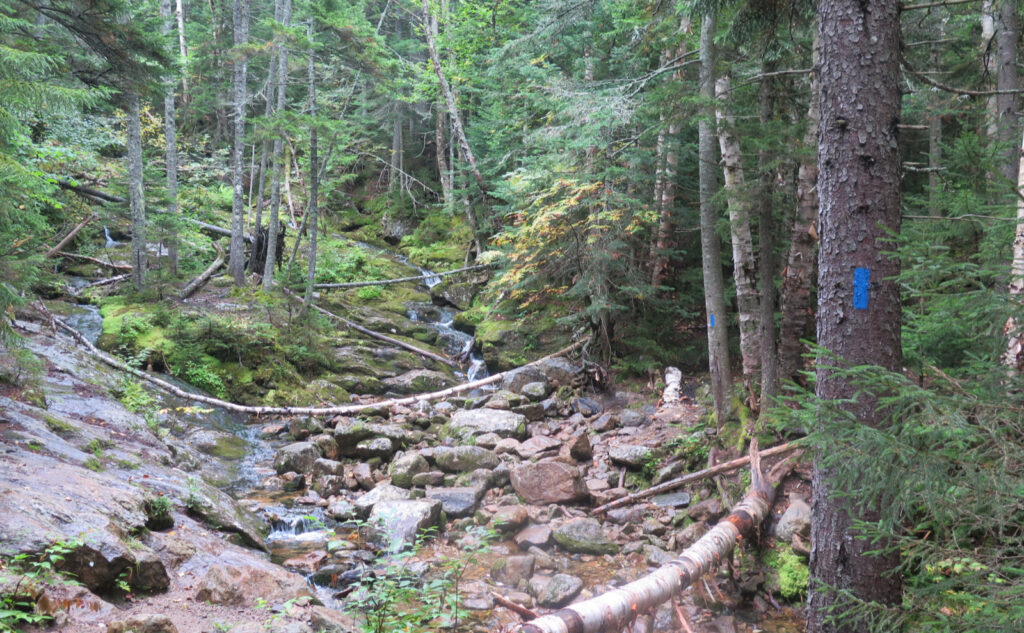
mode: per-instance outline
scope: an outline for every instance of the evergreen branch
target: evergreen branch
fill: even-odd
[[[910,74],[924,82],[926,84],[944,91],[965,96],[987,96],[1003,94],[1017,94],[1024,93],[1024,89],[979,91],[958,88],[946,85],[929,78],[924,74],[914,69],[901,51],[900,56],[900,61],[902,65]]]

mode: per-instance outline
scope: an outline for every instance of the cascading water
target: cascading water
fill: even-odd
[[[104,226],[103,229],[106,242],[104,248],[109,249],[115,248],[121,245],[121,243],[113,239],[109,231],[108,227]]]

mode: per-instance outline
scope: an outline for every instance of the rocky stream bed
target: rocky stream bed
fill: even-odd
[[[57,565],[81,584],[74,586],[26,576],[14,566],[0,567],[0,594],[20,595],[54,618],[50,626],[62,631],[235,631],[357,631],[382,609],[373,594],[399,585],[419,590],[385,607],[398,614],[424,602],[434,619],[422,619],[420,630],[496,631],[520,621],[515,613],[495,603],[495,595],[541,613],[638,578],[694,541],[729,509],[711,481],[594,517],[591,508],[678,472],[679,462],[658,463],[669,445],[708,441],[698,422],[704,410],[692,402],[656,409],[648,393],[588,393],[584,372],[570,360],[558,358],[507,374],[497,389],[410,407],[381,407],[358,417],[258,419],[202,408],[128,381],[53,332],[44,319],[27,310],[16,324],[28,349],[45,362],[44,376],[27,387],[3,386],[0,394],[0,551],[7,559],[20,552],[37,557],[58,542],[68,544],[69,554]],[[778,571],[765,568],[752,553],[737,554],[732,566],[686,594],[680,608],[696,631],[796,631],[802,626],[796,612],[780,603]],[[780,549],[801,548],[809,509],[798,495],[806,487],[797,469],[769,520]],[[672,604],[635,622],[635,631],[684,631]],[[75,327],[98,337],[97,313],[80,307],[72,317]],[[414,319],[431,310],[410,308]]]

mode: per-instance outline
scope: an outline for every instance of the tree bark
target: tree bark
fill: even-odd
[[[760,366],[759,314],[760,310],[755,281],[756,268],[754,260],[752,235],[750,224],[750,194],[745,190],[746,186],[739,142],[734,134],[735,120],[727,101],[732,98],[729,77],[721,77],[715,84],[717,132],[721,150],[724,178],[724,187],[727,199],[733,258],[733,276],[736,288],[743,380],[750,392],[753,388]]]
[[[995,23],[994,0],[983,0],[980,19],[981,25],[981,46],[982,72],[984,76],[990,80],[995,76],[995,59],[992,53],[995,41]],[[990,139],[995,139],[997,135],[998,107],[995,94],[991,94],[986,99],[986,112],[987,116],[985,132]]]
[[[144,290],[145,284],[147,261],[146,240],[146,216],[144,194],[141,128],[139,98],[138,93],[131,89],[125,93],[126,101],[127,131],[127,148],[129,168],[129,197],[132,227],[131,251],[132,281],[136,291]]]
[[[1011,275],[1008,291],[1011,305],[1018,311],[1024,297],[1024,197],[1018,196],[1017,201],[1016,214],[1017,220],[1012,250]],[[1007,338],[1006,350],[1003,355],[1003,362],[1011,376],[1017,375],[1024,366],[1024,333],[1019,324],[1017,317],[1011,316],[1004,325],[1004,334]],[[1024,161],[1020,161],[1018,179],[1018,191],[1024,191]],[[1021,150],[1024,153],[1024,139],[1022,139]]]
[[[282,159],[283,141],[281,136],[284,132],[279,132],[275,137],[273,145],[273,153],[274,173],[273,178],[270,216],[268,222],[268,234],[267,255],[264,265],[262,285],[264,291],[269,291],[273,286],[273,274],[276,261],[278,236],[280,227],[278,218],[281,199],[281,176],[284,170],[288,168],[287,162]],[[277,105],[275,111],[279,116],[286,108],[286,91],[288,71],[288,48],[280,41],[277,50],[278,65],[277,74]],[[287,28],[290,22],[291,0],[281,0],[281,24]]]
[[[898,283],[899,259],[888,255],[891,235],[900,230],[901,172],[898,132],[900,109],[899,0],[819,0],[821,60],[820,73],[819,192],[821,203],[821,237],[818,284],[818,343],[844,365],[875,365],[894,372],[901,369],[901,307]],[[837,482],[817,458],[813,476],[811,576],[807,628],[809,633],[866,632],[870,623],[835,611],[841,595],[889,606],[901,603],[901,581],[895,570],[900,554],[868,555],[887,544],[865,540],[855,527],[856,521],[876,522],[878,509],[866,507],[853,490],[856,482]],[[824,358],[817,371],[817,397],[837,402],[864,424],[879,424],[883,418],[876,399],[857,392],[854,386],[828,369]]]
[[[187,64],[187,49],[185,35],[185,28],[183,0],[176,0],[175,14],[177,25],[182,83],[182,100],[187,103],[189,100],[189,96]]]
[[[1001,167],[1001,172],[1006,183],[1016,183],[1020,160],[1020,154],[1017,142],[1021,135],[1019,122],[1020,96],[1015,92],[1002,92],[1018,90],[1017,57],[1018,23],[1016,13],[1017,0],[1001,0],[996,22],[996,33],[997,55],[996,59],[997,89],[996,101],[998,110],[997,135],[1004,157]]]
[[[317,244],[318,232],[318,199],[319,179],[318,134],[317,124],[315,52],[313,48],[315,33],[315,19],[311,16],[308,21],[307,32],[311,48],[309,52],[308,67],[308,109],[312,123],[310,127],[310,173],[308,210],[302,222],[308,224],[309,238],[308,259],[306,285],[303,300],[305,310],[311,305],[316,271]]]
[[[247,55],[244,49],[248,46],[249,32],[249,0],[233,0],[234,36],[233,93],[233,142],[231,155],[233,196],[231,236],[229,255],[229,273],[239,288],[245,284],[245,276],[244,243],[243,239],[245,206],[244,185],[244,166],[245,116],[247,97],[246,81],[247,77]]]
[[[681,593],[689,585],[721,564],[739,541],[756,539],[756,532],[772,504],[775,494],[774,484],[761,471],[756,439],[750,446],[751,487],[740,503],[735,506],[729,514],[699,540],[680,554],[677,558],[638,580],[585,601],[577,603],[523,625],[518,630],[524,633],[608,633],[622,630],[639,615]]]
[[[802,141],[802,151],[797,174],[796,209],[790,232],[790,240],[780,300],[779,372],[781,377],[786,379],[794,377],[803,364],[802,355],[806,349],[801,340],[806,338],[808,326],[813,313],[810,301],[810,291],[816,258],[818,210],[818,179],[817,144],[819,121],[818,38],[816,34],[814,46],[814,71],[810,76],[810,100],[806,117],[807,125]]]
[[[177,196],[178,182],[177,183],[178,159],[176,144],[175,98],[175,83],[173,74],[168,74],[164,81],[164,122],[165,144],[165,165],[168,206],[168,212],[176,215],[179,211]],[[166,240],[168,250],[169,266],[172,275],[177,275],[178,269],[178,237],[176,226]],[[173,27],[174,18],[172,4],[172,0],[161,0],[161,16],[163,20],[161,27],[162,34],[167,38]]]
[[[775,315],[776,299],[775,276],[776,265],[774,250],[775,246],[774,189],[773,157],[767,148],[759,151],[759,165],[760,177],[758,201],[759,213],[759,304],[760,312],[758,321],[761,374],[761,389],[759,404],[762,417],[769,408],[771,399],[776,397],[780,391],[779,364],[775,333]],[[759,88],[759,116],[762,129],[767,132],[774,114],[775,97],[772,77],[762,77]],[[774,72],[775,66],[768,62],[762,70],[766,73]]]
[[[431,15],[428,0],[422,0],[422,9],[424,22],[427,27],[423,29],[433,67],[438,80],[440,89],[448,109],[454,133],[475,181],[483,194],[487,196],[489,192],[468,142],[459,110],[452,90],[443,70],[437,49],[434,35],[437,27],[430,26],[434,19]]]
[[[715,170],[717,163],[714,145],[715,141],[711,121],[713,106],[705,106],[705,116],[700,119],[698,127],[700,223],[705,304],[707,313],[709,370],[717,424],[723,424],[730,410],[728,391],[731,383],[724,287],[719,239],[715,230],[717,215],[712,199],[716,185]],[[714,95],[714,62],[713,39],[716,26],[716,17],[712,12],[702,18],[700,45],[700,93],[706,103],[710,103]]]

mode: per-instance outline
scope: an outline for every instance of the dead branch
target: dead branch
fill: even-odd
[[[529,609],[502,596],[492,591],[491,595],[495,602],[495,603],[512,611],[525,620],[532,620],[537,618],[538,614]]]
[[[739,458],[677,478],[632,494],[620,498],[596,508],[592,512],[596,514],[601,514],[618,507],[631,504],[639,500],[672,490],[686,484],[738,469],[746,465],[750,460],[750,456]],[[758,457],[767,457],[784,454],[797,450],[801,446],[795,442],[791,442],[768,449],[759,453]]]
[[[217,252],[217,257],[213,263],[200,275],[187,284],[182,290],[179,295],[179,299],[183,300],[188,298],[209,281],[210,277],[224,264],[225,258],[223,250],[218,242],[214,242],[213,244]]]
[[[87,289],[107,285],[113,284],[129,279],[130,273],[123,274],[100,280],[90,283],[76,290],[69,290],[69,293],[73,296],[77,296],[81,294],[81,292]]]
[[[415,281],[426,279],[433,277],[441,277],[475,270],[491,268],[491,264],[480,264],[447,271],[393,279],[361,282],[334,283],[314,284],[313,288],[320,289],[331,289],[354,288],[392,284]]]
[[[61,251],[57,251],[56,254],[65,258],[89,262],[98,266],[108,268],[117,271],[130,271],[132,267],[126,264],[118,264],[107,262],[97,258],[78,254]]]
[[[64,248],[85,226],[98,217],[97,215],[93,214],[87,217],[76,226],[62,239],[52,248],[47,251],[44,257],[48,258],[52,257]]]

